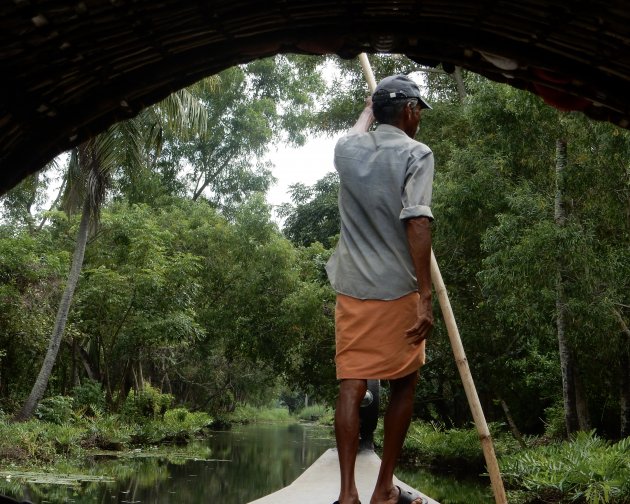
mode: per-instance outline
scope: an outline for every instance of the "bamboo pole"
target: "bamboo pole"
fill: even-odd
[[[491,482],[496,504],[508,504],[494,449],[492,440],[470,370],[456,322],[445,285],[434,254],[432,249],[430,267],[432,281],[442,312],[455,359],[469,405],[478,433]],[[370,90],[373,94],[376,87],[376,82],[366,53],[360,53],[359,60]]]
[[[359,59],[363,72],[365,78],[366,78],[370,92],[373,93],[375,90],[377,84],[375,80],[374,74],[373,72],[366,53],[362,53],[359,55]]]

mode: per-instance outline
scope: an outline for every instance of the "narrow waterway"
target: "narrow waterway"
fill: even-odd
[[[86,468],[85,474],[106,476],[116,481],[112,483],[84,482],[72,486],[32,482],[24,486],[23,498],[36,504],[70,502],[81,504],[104,503],[243,504],[281,488],[292,482],[328,448],[334,446],[330,429],[297,424],[287,425],[254,425],[235,428],[230,431],[213,432],[210,438],[164,456],[155,454],[149,450],[136,452],[122,458],[98,457]],[[13,486],[11,495],[18,495]]]
[[[10,483],[10,494],[19,496],[19,487],[23,490],[23,497],[36,504],[69,502],[81,504],[95,503],[202,504],[244,504],[290,484],[327,449],[335,445],[330,429],[295,424],[291,425],[257,425],[241,427],[225,432],[214,432],[209,439],[172,452],[167,455],[140,450],[124,458],[97,457],[86,467],[85,474],[111,478],[109,483],[94,481],[77,483],[73,485],[53,484],[43,481],[21,485],[15,481]],[[415,470],[398,473],[401,479],[419,488],[444,504],[492,503],[489,492],[477,481],[466,483],[460,479],[439,477]],[[8,491],[7,482],[1,482],[0,489],[4,492]]]

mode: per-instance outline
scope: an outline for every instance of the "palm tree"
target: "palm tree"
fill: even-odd
[[[180,90],[159,104],[146,110],[135,118],[112,126],[105,132],[75,148],[71,153],[63,202],[66,211],[71,212],[80,209],[81,213],[75,248],[67,281],[58,309],[54,326],[42,366],[30,393],[22,407],[14,417],[14,421],[24,421],[30,418],[44,395],[60,347],[74,294],[80,275],[90,228],[98,227],[98,219],[115,171],[120,169],[135,170],[143,169],[143,151],[160,150],[162,136],[161,131],[165,125],[177,132],[192,132],[205,135],[206,115],[202,105],[195,97],[195,88],[191,90]],[[216,86],[219,78],[213,77],[196,85],[197,87]]]

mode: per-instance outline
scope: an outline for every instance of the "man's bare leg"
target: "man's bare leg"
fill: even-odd
[[[367,380],[348,379],[341,381],[338,399],[336,404],[335,419],[335,433],[340,467],[341,485],[339,499],[339,504],[358,504],[359,498],[354,476],[355,465],[359,441],[359,412],[360,404],[366,392],[367,386]]]
[[[382,461],[375,489],[370,504],[395,504],[399,496],[399,490],[395,487],[393,482],[394,470],[404,442],[412,414],[415,389],[419,373],[415,372],[400,379],[390,380],[391,396],[384,420],[384,440]],[[417,504],[421,504],[421,500],[417,500]]]

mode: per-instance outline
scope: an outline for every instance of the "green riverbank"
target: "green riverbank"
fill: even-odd
[[[215,455],[202,443],[190,443],[208,436],[217,420],[204,413],[190,412],[183,408],[174,408],[155,418],[146,418],[141,421],[130,421],[119,415],[96,416],[91,418],[79,417],[61,424],[39,420],[13,424],[6,419],[0,420],[0,478],[4,479],[3,489],[26,482],[72,485],[84,482],[112,482],[112,471],[100,472],[95,460],[112,459],[121,462],[151,457],[177,463],[189,460],[212,460]],[[552,442],[539,437],[526,438],[527,448],[521,447],[500,425],[492,425],[492,433],[510,503],[533,504],[543,502],[566,503],[571,502],[620,504],[630,502],[630,438],[614,443],[608,442],[591,433],[581,433],[570,442]],[[402,455],[400,477],[409,483],[421,487],[444,504],[457,501],[459,491],[481,502],[491,501],[491,494],[478,484],[481,480],[489,488],[477,434],[474,429],[449,429],[436,424],[413,422],[410,428]],[[242,407],[220,423],[297,422],[301,419],[282,408],[275,409]],[[323,424],[330,423],[331,411],[317,407],[302,413],[302,419],[319,418]],[[376,433],[377,452],[382,441],[382,427]]]
[[[526,447],[520,446],[500,425],[491,425],[491,431],[499,464],[510,503],[523,504],[555,503],[630,504],[630,437],[615,443],[607,441],[597,436],[594,431],[579,433],[569,441],[557,441],[535,436],[524,438]],[[403,451],[403,464],[408,468],[422,468],[434,474],[455,474],[466,486],[466,481],[476,477],[484,478],[489,488],[489,481],[485,473],[485,465],[476,429],[447,429],[439,425],[416,422],[411,425]],[[444,504],[449,503],[449,494],[442,495],[436,491],[432,495]],[[408,470],[403,475],[411,485],[415,481]]]

